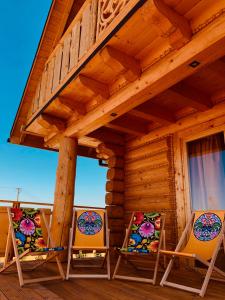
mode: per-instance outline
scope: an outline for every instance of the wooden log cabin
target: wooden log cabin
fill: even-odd
[[[166,232],[167,244],[173,248],[184,227],[192,209],[225,209],[224,190],[224,177],[225,161],[224,157],[225,107],[225,1],[221,0],[75,0],[54,0],[52,4],[13,126],[9,140],[11,143],[49,150],[58,151],[59,155],[54,202],[52,230],[55,243],[63,245],[67,243],[74,199],[74,186],[76,171],[76,159],[79,155],[106,162],[108,168],[105,200],[107,207],[111,232],[110,241],[111,246],[121,245],[125,229],[131,210],[156,211],[166,212]]]

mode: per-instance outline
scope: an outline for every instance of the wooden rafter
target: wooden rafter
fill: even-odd
[[[131,110],[131,111],[127,113],[130,114],[134,116],[139,117],[152,122],[155,122],[164,124],[164,125],[173,123],[176,121],[174,117],[172,112],[170,112],[167,108],[167,110],[163,107],[159,105],[153,104],[149,102],[146,102],[138,107],[138,108]]]
[[[147,133],[149,132],[147,124],[139,123],[138,121],[130,120],[126,117],[127,118],[122,117],[121,119],[118,119],[110,123],[106,124],[106,127],[109,128],[125,133],[130,134],[136,136],[142,136]]]
[[[71,99],[63,97],[59,97],[53,101],[58,101],[59,105],[61,105],[66,108],[66,109],[72,113],[76,112],[80,115],[85,115],[86,113],[86,108],[84,103],[74,101]]]
[[[172,87],[170,90],[174,92],[179,94],[180,98],[180,102],[181,102],[196,109],[200,111],[204,111],[207,110],[212,107],[212,103],[210,98],[209,96],[204,94],[204,92],[200,91],[195,88],[191,86],[189,86],[183,82],[180,82],[180,83]]]
[[[112,69],[117,72],[121,70],[125,70],[124,76],[127,81],[131,82],[137,79],[141,74],[141,68],[139,62],[134,58],[116,49],[109,46],[107,46],[99,53],[102,58],[105,64],[106,64]]]
[[[79,83],[84,89],[88,89],[92,91],[95,95],[101,95],[103,99],[104,97],[106,100],[109,96],[109,90],[107,85],[100,82],[94,79],[87,77],[83,75],[79,75],[77,79],[76,79]]]
[[[124,136],[120,134],[119,134],[112,130],[108,128],[104,127],[102,127],[93,132],[91,132],[88,136],[95,138],[101,141],[101,142],[112,143],[119,145],[124,145]]]
[[[155,27],[159,33],[160,36],[169,40],[170,45],[175,49],[178,49],[188,42],[189,42],[192,36],[192,32],[191,27],[188,21],[185,17],[180,15],[173,9],[167,5],[165,3],[163,0],[153,0],[146,3],[145,9],[148,10],[148,15],[149,20]]]
[[[65,129],[65,125],[63,121],[61,119],[44,114],[41,114],[37,119],[38,124],[42,126],[44,128],[48,130],[50,130],[54,132],[58,132],[66,130]]]

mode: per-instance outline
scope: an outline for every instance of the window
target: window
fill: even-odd
[[[194,210],[215,209],[213,210],[225,209],[225,150],[224,133],[223,132],[215,134],[209,136],[192,141],[187,143],[187,148],[189,169],[191,197],[192,203],[192,209]]]

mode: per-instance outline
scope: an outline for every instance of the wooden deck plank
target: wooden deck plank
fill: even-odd
[[[148,299],[155,300],[171,300],[175,299],[192,300],[199,296],[187,292],[167,287],[160,287],[159,283],[162,273],[159,273],[158,277],[157,286],[152,286],[151,284],[139,283],[119,280],[81,279],[72,279],[68,281],[60,281],[40,284],[30,285],[23,288],[19,287],[18,279],[16,274],[6,274],[0,276],[0,299],[3,300],[25,299],[40,300],[60,300],[65,299],[76,300],[74,299],[84,300],[88,299],[93,300],[126,300],[135,299],[144,300]],[[197,273],[186,271],[175,271],[171,277],[171,280],[179,279],[179,283],[184,284],[189,284],[194,287],[198,287],[201,281],[201,277]],[[211,281],[208,287],[206,295],[203,299],[210,300],[220,300],[224,299],[225,289],[225,285],[219,282]],[[53,273],[56,265],[52,263],[45,268],[40,268],[36,274],[26,273],[26,277],[30,277],[49,274]],[[121,272],[137,275],[136,271],[134,272],[129,264],[127,265],[123,264]],[[114,264],[112,264],[112,269],[113,271]]]

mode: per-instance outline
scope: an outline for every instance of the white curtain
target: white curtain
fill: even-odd
[[[192,207],[193,210],[199,210],[212,209],[217,210],[225,209],[225,148],[224,137],[223,133],[219,133],[210,136],[193,141],[188,143],[189,167],[191,189]]]

